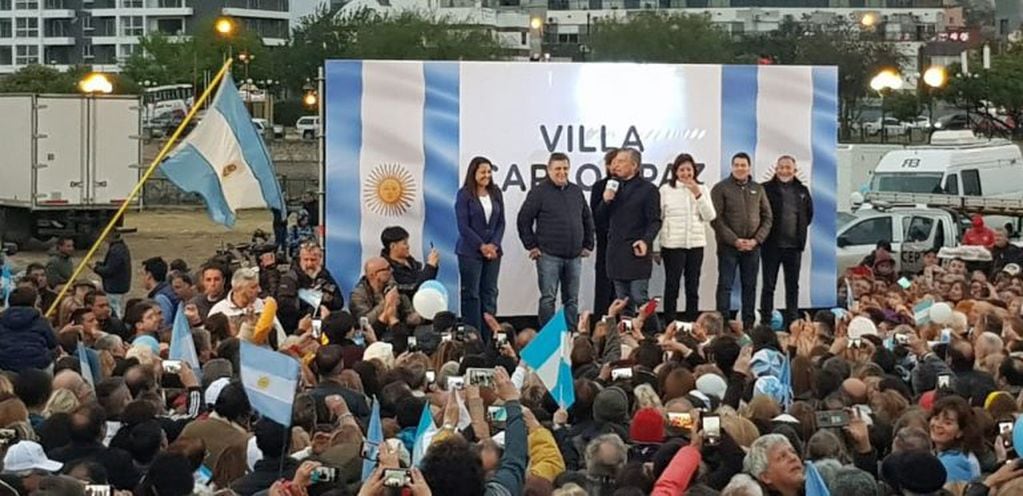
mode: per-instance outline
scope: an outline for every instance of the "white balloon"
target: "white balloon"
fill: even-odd
[[[947,324],[951,322],[953,310],[948,303],[942,302],[938,302],[931,306],[930,311],[930,320],[935,323],[941,325]]]
[[[426,287],[428,288],[422,288],[416,292],[413,298],[413,305],[417,313],[425,319],[432,320],[437,313],[448,310],[448,303],[446,295],[434,288]]]

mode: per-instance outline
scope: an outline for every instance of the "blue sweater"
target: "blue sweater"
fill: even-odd
[[[43,317],[37,309],[30,307],[12,307],[0,314],[0,350],[0,370],[19,372],[27,368],[45,369],[51,365],[53,360],[52,350],[56,349],[58,345],[54,332],[48,321]]]

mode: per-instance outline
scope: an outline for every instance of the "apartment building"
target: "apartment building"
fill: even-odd
[[[290,17],[289,0],[0,0],[0,73],[10,73],[30,64],[50,65],[62,70],[74,64],[90,64],[101,71],[117,71],[119,63],[138,50],[138,37],[158,32],[171,36],[188,36],[210,19],[223,15],[230,16],[262,37],[265,44],[272,46],[284,44],[288,36]]]

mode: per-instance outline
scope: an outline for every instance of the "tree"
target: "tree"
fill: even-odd
[[[901,121],[908,122],[914,120],[924,109],[923,103],[917,92],[911,91],[897,91],[887,96],[885,100],[885,105],[889,114],[893,117]]]
[[[91,71],[91,66],[74,66],[63,72],[48,66],[33,64],[24,67],[12,74],[0,80],[0,93],[70,94],[79,92],[78,85],[82,78]],[[115,94],[132,93],[130,82],[124,80],[115,74],[108,75],[113,85]]]
[[[990,69],[977,71],[967,76],[961,75],[961,69],[957,64],[949,68],[949,73],[957,75],[949,79],[947,86],[938,92],[939,96],[957,107],[985,120],[995,128],[1001,128],[1017,135],[1023,134],[1023,79],[1023,44],[1015,44],[1004,52],[992,57]],[[980,60],[971,61],[972,68],[981,66]]]
[[[630,14],[627,18],[603,19],[596,21],[589,39],[589,47],[592,51],[592,60],[599,61],[657,62],[664,63],[735,63],[736,49],[735,44],[729,34],[711,22],[708,16],[654,11]]]

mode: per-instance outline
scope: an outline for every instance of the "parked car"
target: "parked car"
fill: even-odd
[[[918,116],[910,121],[906,123],[907,128],[912,129],[921,129],[926,131],[931,129],[931,122],[928,116]]]
[[[320,121],[318,116],[303,116],[297,120],[295,127],[300,136],[304,139],[311,140],[320,136]]]
[[[252,121],[261,135],[265,137],[270,137],[280,139],[284,137],[284,129],[283,125],[275,124],[272,127],[272,131],[270,131],[270,125],[266,118],[252,118]]]
[[[894,117],[884,117],[884,128],[888,136],[899,136],[905,134],[907,131],[907,124]],[[862,127],[865,133],[872,136],[880,134],[882,129],[881,119],[880,118],[876,120],[865,122]]]

